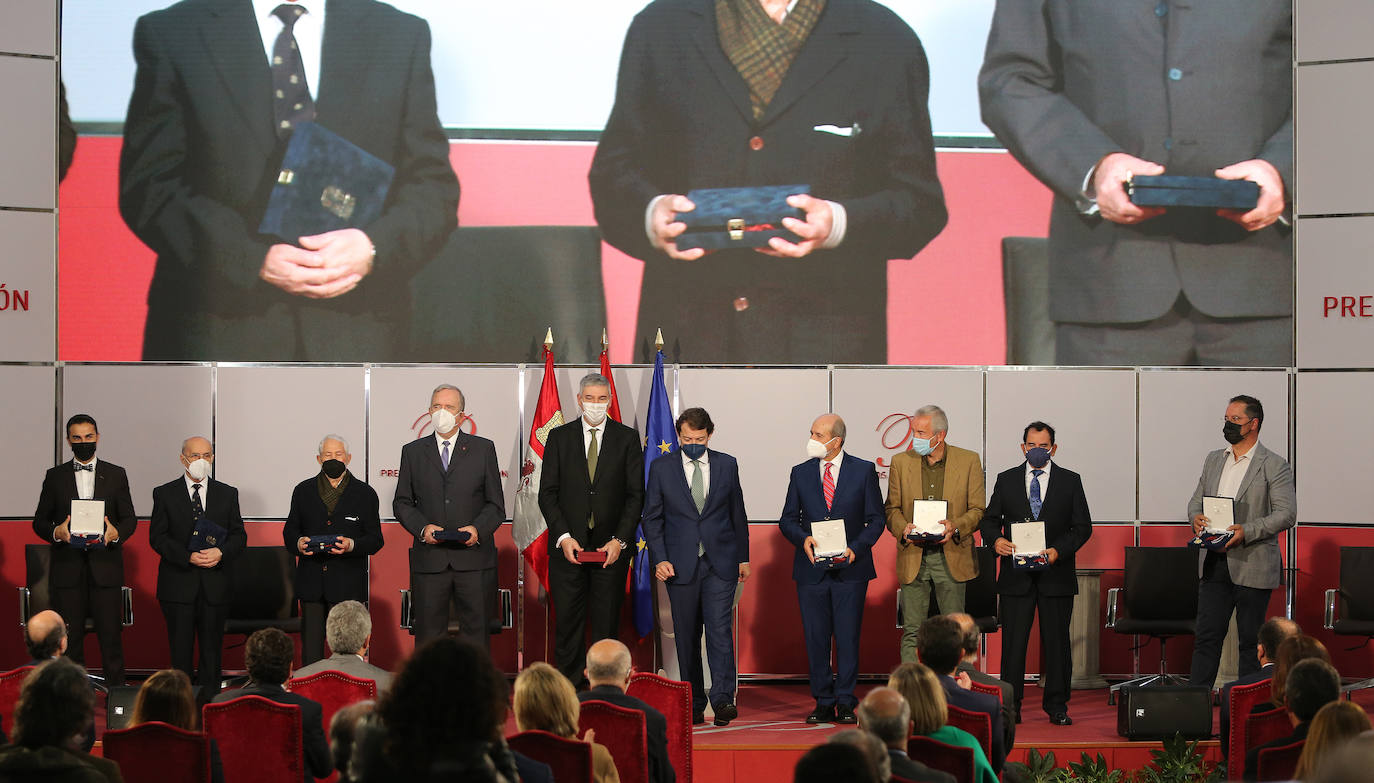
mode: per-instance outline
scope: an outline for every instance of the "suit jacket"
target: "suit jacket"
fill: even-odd
[[[947,500],[949,520],[955,525],[956,536],[942,546],[948,569],[955,581],[966,582],[978,576],[978,563],[973,553],[973,532],[977,530],[985,508],[985,481],[980,459],[976,452],[946,444],[944,487],[942,499]],[[894,457],[888,474],[888,495],[885,505],[887,527],[897,542],[898,579],[901,584],[907,584],[914,580],[919,572],[924,549],[904,539],[904,531],[912,521],[913,500],[924,499],[922,490],[921,465],[925,458],[908,449]]]
[[[497,568],[497,551],[493,536],[505,518],[505,505],[499,467],[493,441],[460,431],[454,440],[448,470],[444,470],[438,445],[431,435],[404,445],[392,508],[398,520],[415,538],[410,554],[411,570],[420,573],[435,573],[449,568],[467,571]],[[446,542],[425,545],[420,538],[424,526],[435,523],[448,531],[471,525],[477,528],[479,543],[475,546]]]
[[[703,509],[697,512],[681,456],[675,452],[650,464],[642,519],[644,533],[654,565],[667,561],[673,565],[675,576],[668,581],[674,583],[691,583],[696,577],[699,546],[704,548],[707,565],[721,578],[736,579],[739,563],[749,563],[749,535],[736,459],[727,454],[709,449],[709,486]]]
[[[1306,741],[1310,726],[1310,721],[1295,724],[1292,734],[1249,748],[1246,752],[1243,780],[1248,781],[1258,781],[1258,763],[1260,751],[1292,744],[1301,740]]]
[[[6,745],[0,748],[0,779],[24,783],[42,781],[46,783],[122,783],[122,777],[117,764],[111,760],[54,746],[44,746],[33,748],[17,745]]]
[[[1261,589],[1272,589],[1282,584],[1282,561],[1276,534],[1294,526],[1296,519],[1296,496],[1294,478],[1290,467],[1284,459],[1257,442],[1250,453],[1250,463],[1240,484],[1234,504],[1234,520],[1244,531],[1243,541],[1226,551],[1230,580],[1237,585]],[[1201,476],[1188,506],[1188,519],[1201,512],[1203,495],[1216,495],[1226,457],[1226,449],[1210,452],[1205,459]],[[1208,550],[1199,549],[1199,577],[1202,572]]]
[[[376,692],[378,697],[389,690],[393,675],[388,671],[363,660],[356,654],[335,652],[329,657],[300,668],[292,672],[292,678],[307,677],[325,671],[337,671],[354,677],[373,680],[376,684]]]
[[[1007,595],[1023,595],[1029,592],[1034,581],[1045,595],[1076,596],[1075,552],[1092,536],[1092,522],[1080,475],[1053,462],[1049,466],[1048,480],[1039,517],[1032,516],[1025,481],[1026,463],[999,473],[981,528],[984,546],[991,546],[1000,537],[1012,539],[1011,525],[1030,519],[1044,521],[1046,546],[1058,552],[1058,560],[1042,573],[1015,569],[1011,557],[1000,557],[998,591]]]
[[[1224,755],[1229,753],[1230,722],[1230,701],[1231,689],[1238,685],[1247,685],[1272,680],[1275,664],[1269,663],[1264,665],[1257,671],[1240,677],[1236,680],[1223,685],[1220,700],[1220,729],[1221,745]]]
[[[672,331],[679,360],[798,362],[819,361],[886,362],[886,260],[913,257],[945,226],[947,215],[936,169],[927,104],[929,77],[924,49],[908,25],[888,9],[869,0],[830,0],[761,119],[754,120],[746,83],[719,45],[713,0],[659,0],[646,6],[632,21],[623,49],[614,105],[596,152],[589,177],[596,219],[608,243],[645,261],[638,330],[643,345],[658,324]],[[745,250],[718,251],[687,266],[669,262],[647,242],[644,210],[655,196],[704,188],[808,183],[814,196],[844,204],[849,219],[843,244],[798,263]],[[852,131],[846,136],[815,129],[830,124]],[[700,318],[702,306],[729,316]],[[822,302],[806,295],[819,289],[828,293]],[[742,296],[743,310],[730,306]]]
[[[259,696],[278,703],[299,706],[301,711],[303,748],[305,765],[305,782],[310,783],[313,778],[326,778],[333,772],[333,761],[323,725],[322,708],[318,702],[285,690],[282,686],[250,682],[241,689],[223,691],[210,701],[218,703],[246,696]]]
[[[644,501],[643,458],[640,438],[633,429],[607,417],[599,434],[596,477],[588,479],[582,424],[580,418],[551,430],[546,441],[539,492],[539,505],[548,526],[548,543],[551,555],[561,557],[556,542],[563,533],[570,534],[584,549],[601,547],[613,536],[627,543],[633,543]],[[595,514],[595,527],[589,531],[587,524],[589,514]]]
[[[1000,694],[1000,711],[1002,720],[1004,744],[1004,748],[1010,748],[1014,746],[1016,729],[1016,704],[1013,686],[1009,683],[979,670],[967,661],[961,661],[956,668],[956,673],[963,672],[967,673],[972,681],[999,688]]]
[[[148,296],[150,323],[171,324],[189,322],[203,312],[244,316],[283,301],[305,313],[383,312],[398,320],[407,314],[407,276],[432,256],[455,226],[459,188],[449,160],[449,145],[437,117],[427,22],[375,0],[328,0],[318,87],[315,91],[316,121],[397,168],[381,217],[363,228],[376,249],[375,268],[353,291],[331,300],[307,300],[287,294],[257,278],[269,246],[282,240],[257,233],[285,146],[276,136],[270,70],[251,4],[235,0],[187,0],[139,18],[132,40],[137,72],[125,123],[120,165],[120,211],[129,228],[159,256]],[[150,335],[145,348],[176,358],[258,358],[207,355],[207,346],[184,345],[174,327]]]
[[[555,783],[551,767],[547,764],[536,761],[515,751],[511,751],[521,783]]]
[[[967,710],[988,714],[991,719],[991,754],[988,760],[993,769],[1000,773],[1007,754],[1001,709],[996,698],[990,695],[960,688],[952,677],[946,675],[939,677],[945,691],[948,704]]]
[[[1212,317],[1281,316],[1291,314],[1292,260],[1290,229],[1278,224],[1253,234],[1207,210],[1178,209],[1135,225],[1120,225],[1080,213],[1084,178],[1102,157],[1117,150],[1162,164],[1169,174],[1204,176],[1233,163],[1258,158],[1270,162],[1283,177],[1289,202],[1294,182],[1291,98],[1292,21],[1290,0],[1218,0],[1185,8],[1165,6],[1167,19],[1157,17],[1154,3],[1084,3],[1073,0],[998,0],[979,82],[983,120],[1016,158],[1055,193],[1050,222],[1050,315],[1053,320],[1094,323],[1147,321],[1166,314],[1182,291],[1197,309]]]
[[[195,527],[192,505],[183,477],[179,477],[154,489],[152,514],[149,529],[150,544],[160,557],[156,595],[159,601],[174,603],[194,603],[199,589],[205,590],[207,603],[226,604],[231,600],[229,570],[246,545],[246,536],[240,511],[237,488],[207,477],[205,517],[228,531],[220,547],[222,558],[218,564],[209,569],[191,565],[187,544]]]
[[[378,495],[368,484],[351,474],[332,515],[328,511],[318,492],[318,475],[303,481],[294,488],[287,520],[283,528],[284,546],[298,558],[295,583],[296,596],[299,600],[335,603],[350,599],[366,603],[369,597],[368,558],[384,546],[380,524]],[[354,539],[354,549],[341,555],[324,554],[300,555],[296,543],[301,536],[340,535]]]
[[[620,707],[638,710],[645,714],[649,765],[649,778],[652,783],[673,783],[676,776],[667,754],[666,718],[655,708],[611,685],[601,685],[578,693],[579,702],[594,700],[605,701]]]
[[[891,763],[892,774],[901,778],[918,783],[955,783],[955,778],[947,772],[933,769],[909,757],[905,751],[888,748],[888,752]]]
[[[874,464],[846,453],[842,460],[831,508],[826,508],[822,484],[820,459],[813,458],[793,467],[779,526],[783,534],[795,546],[792,578],[802,584],[818,584],[827,570],[813,566],[803,548],[806,537],[811,536],[811,524],[816,521],[839,519],[844,521],[848,545],[855,555],[854,562],[837,570],[841,581],[870,581],[876,577],[871,550],[881,536],[883,525],[882,503]]]
[[[137,522],[126,472],[122,467],[101,459],[96,459],[93,498],[105,501],[105,515],[118,532],[119,541],[107,547],[85,550],[53,541],[53,531],[70,515],[71,501],[79,498],[73,461],[68,461],[49,469],[45,475],[33,521],[33,530],[43,541],[52,544],[50,562],[50,584],[54,587],[73,587],[79,584],[84,563],[89,563],[93,584],[103,587],[122,586],[124,577],[122,555],[123,546],[136,530]]]

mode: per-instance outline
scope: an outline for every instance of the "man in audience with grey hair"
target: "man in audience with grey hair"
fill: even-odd
[[[886,783],[891,780],[893,772],[891,759],[884,744],[874,735],[858,729],[847,729],[830,736],[826,741],[830,743],[849,744],[863,751],[871,769],[880,783]]]
[[[602,639],[591,646],[587,651],[585,674],[590,684],[589,689],[578,694],[579,701],[604,701],[620,707],[636,710],[645,713],[650,783],[673,783],[676,775],[667,755],[666,720],[663,714],[651,706],[625,692],[633,669],[630,651],[623,643],[615,639]]]
[[[392,676],[389,672],[368,662],[372,625],[367,607],[355,600],[346,600],[335,605],[329,612],[326,625],[326,636],[332,655],[296,670],[293,676],[297,678],[305,677],[324,671],[337,671],[356,677],[375,681],[377,697],[389,690]]]
[[[920,762],[910,758],[907,753],[908,741],[913,732],[913,724],[910,705],[897,690],[886,687],[879,687],[870,691],[860,703],[857,712],[859,727],[880,742],[885,747],[891,774],[907,780],[923,783],[954,783],[954,777],[946,772],[931,769]],[[832,740],[841,736],[837,734]]]
[[[366,603],[369,597],[368,576],[368,558],[383,547],[377,492],[349,470],[351,455],[347,441],[340,435],[328,434],[320,442],[316,458],[320,472],[295,486],[283,532],[284,545],[297,559],[295,591],[300,604],[302,664],[310,664],[324,657],[325,618],[337,604],[349,600]]]

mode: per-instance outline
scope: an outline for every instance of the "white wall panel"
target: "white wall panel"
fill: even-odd
[[[57,63],[49,59],[0,56],[0,107],[4,107],[4,120],[0,124],[0,206],[45,209],[55,209],[56,152]]]
[[[1352,59],[1374,55],[1374,4],[1364,0],[1294,0],[1296,58],[1301,62]]]
[[[0,416],[0,466],[0,516],[21,518],[30,523],[36,507],[45,471],[53,466],[56,431],[53,424],[55,405],[55,369],[49,366],[0,365],[0,388],[4,389],[5,415]]]
[[[1298,495],[1298,518],[1300,522],[1374,523],[1374,472],[1374,454],[1368,446],[1374,441],[1374,419],[1364,413],[1365,402],[1374,398],[1374,372],[1352,373],[1303,373],[1298,376],[1296,397],[1298,422],[1295,467]]]
[[[1303,66],[1297,70],[1295,99],[1296,117],[1295,147],[1296,207],[1301,215],[1374,213],[1374,189],[1368,185],[1374,178],[1374,157],[1369,154],[1368,129],[1374,126],[1374,101],[1362,100],[1360,86],[1374,82],[1374,61]]]
[[[60,0],[6,0],[0,7],[0,52],[51,57],[57,55],[58,23]]]
[[[55,213],[0,210],[0,258],[4,259],[0,281],[0,336],[0,357],[10,361],[52,361],[57,358],[55,333],[56,315],[55,287],[56,275],[56,218]]]
[[[1346,368],[1374,366],[1374,217],[1300,219],[1296,232],[1296,250],[1301,262],[1297,267],[1297,366]]]

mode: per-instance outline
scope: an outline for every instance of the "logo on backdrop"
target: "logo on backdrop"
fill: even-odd
[[[882,418],[875,427],[875,432],[879,433],[880,447],[888,452],[900,452],[906,450],[913,436],[913,426],[914,418],[913,414],[897,413],[891,413]],[[886,478],[887,470],[890,466],[891,454],[884,454],[875,458],[875,463],[879,470],[879,478]]]

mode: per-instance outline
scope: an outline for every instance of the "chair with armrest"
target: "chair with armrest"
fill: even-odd
[[[1272,680],[1264,680],[1256,683],[1232,686],[1229,691],[1229,705],[1230,723],[1227,736],[1222,738],[1227,744],[1228,752],[1228,774],[1238,781],[1242,776],[1246,752],[1245,735],[1245,727],[1253,706],[1269,701],[1272,691]]]
[[[377,692],[376,681],[355,677],[339,671],[325,670],[306,677],[289,679],[284,685],[287,690],[318,702],[322,709],[322,727],[327,738],[333,716],[338,710],[361,701],[376,699]],[[331,783],[338,778],[336,773],[325,779]]]
[[[954,777],[957,783],[976,783],[976,757],[972,748],[952,745],[919,735],[910,737],[908,741],[908,753],[909,757],[924,764],[928,767],[948,773]]]
[[[692,764],[693,740],[691,687],[689,683],[673,680],[654,673],[634,673],[630,680],[626,693],[643,701],[661,712],[666,720],[668,758],[680,783],[692,783]]]
[[[528,730],[508,737],[507,742],[511,749],[539,762],[546,764],[551,768],[555,780],[561,783],[593,783],[593,762],[591,745],[580,740],[563,738],[549,732],[538,730]]]
[[[3,727],[6,732],[12,732],[14,723],[13,716],[19,697],[20,690],[24,680],[36,667],[32,666],[24,666],[0,673],[0,719],[3,719]]]
[[[1340,547],[1339,587],[1325,590],[1325,604],[1324,627],[1339,635],[1364,637],[1363,643],[1351,650],[1367,646],[1374,635],[1374,547]],[[1341,691],[1346,692],[1374,687],[1374,677],[1344,683]]]
[[[254,783],[300,783],[305,777],[305,767],[301,710],[299,706],[279,703],[260,696],[249,695],[222,702],[206,704],[202,711],[204,732],[218,744],[225,781],[250,781]]]
[[[131,728],[105,731],[102,737],[102,756],[118,763],[122,779],[128,783],[208,783],[211,779],[210,737],[198,732],[184,730],[159,721],[150,721]]]
[[[964,730],[977,740],[983,750],[985,757],[991,762],[995,761],[992,751],[992,723],[991,716],[986,713],[967,710],[953,705],[947,705],[947,711],[948,715],[947,720],[948,725]]]
[[[579,731],[584,734],[589,729],[594,730],[594,741],[606,747],[614,761],[621,783],[649,783],[647,732],[645,715],[641,711],[622,707],[598,700],[590,700],[581,703],[579,719]]]
[[[997,698],[1000,705],[1002,697],[1002,691],[1000,687],[995,685],[985,683],[974,680],[970,682],[970,689],[975,692],[987,694]]]
[[[1258,752],[1257,770],[1256,781],[1292,781],[1305,744],[1305,739],[1293,743],[1277,747],[1264,749]]]
[[[1106,627],[1120,634],[1143,635],[1158,639],[1160,643],[1159,674],[1140,677],[1139,644],[1133,649],[1135,678],[1109,688],[1109,704],[1114,704],[1116,692],[1123,688],[1156,685],[1187,685],[1186,679],[1167,673],[1166,643],[1170,637],[1196,634],[1198,551],[1181,545],[1173,547],[1126,547],[1124,562],[1124,587],[1109,589]]]
[[[19,597],[19,625],[26,628],[28,619],[37,613],[51,608],[49,583],[50,563],[52,544],[25,544],[24,553],[26,574],[25,585],[18,587]],[[132,590],[127,586],[121,586],[121,625],[126,628],[133,625],[134,620]],[[91,673],[91,679],[101,691],[105,688],[103,678]],[[94,633],[94,619],[88,616],[84,624],[87,633]]]
[[[1243,767],[1244,756],[1250,749],[1290,735],[1294,727],[1285,708],[1277,708],[1247,716],[1245,720],[1243,743],[1240,759]],[[1233,722],[1238,718],[1233,715]]]

